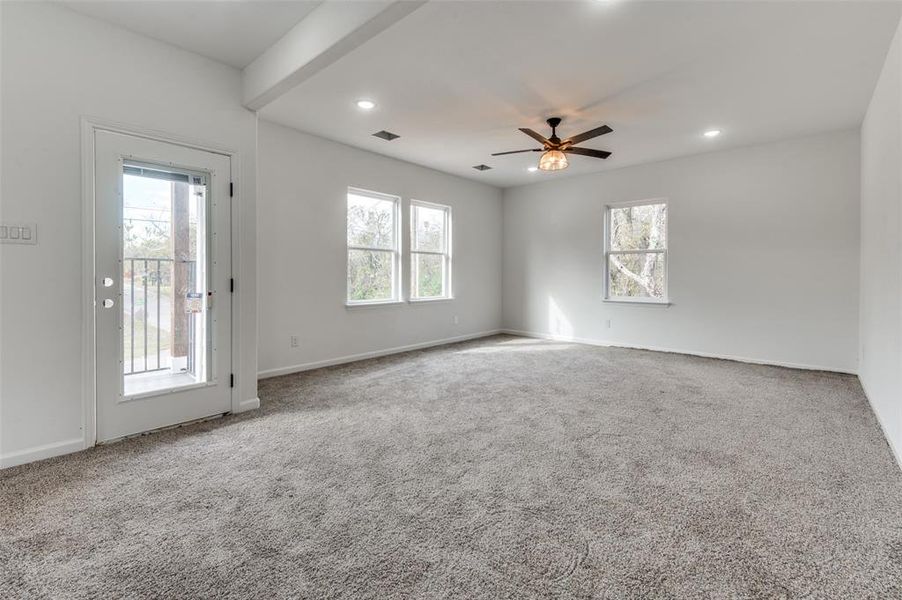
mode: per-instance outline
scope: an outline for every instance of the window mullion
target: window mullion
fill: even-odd
[[[606,254],[640,254],[661,253],[665,253],[667,248],[656,248],[654,249],[630,250],[608,250]]]
[[[347,248],[350,250],[371,251],[376,252],[382,252],[397,253],[398,251],[397,249],[391,248],[369,247],[352,245],[348,245]]]

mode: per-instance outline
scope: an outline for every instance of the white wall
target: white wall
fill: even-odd
[[[240,395],[249,400],[256,396],[257,347],[260,372],[273,374],[401,347],[507,329],[580,339],[849,371],[858,369],[859,289],[859,192],[862,196],[861,243],[861,378],[896,451],[902,446],[902,118],[902,51],[898,34],[861,132],[838,132],[516,188],[505,191],[352,148],[261,121],[259,129],[260,181],[256,181],[257,131],[255,116],[241,107],[241,75],[234,69],[50,4],[2,2],[2,71],[0,219],[38,223],[38,246],[0,246],[0,457],[4,464],[78,448],[82,443],[82,220],[79,118],[89,115],[241,152],[238,305],[241,334]],[[395,194],[413,198],[448,204],[454,209],[455,300],[431,304],[345,309],[345,191],[348,184]],[[601,302],[603,204],[654,197],[670,198],[670,308],[616,305]],[[289,348],[291,334],[300,337],[300,348]],[[258,288],[260,309],[258,346],[256,312]]]
[[[861,220],[860,379],[898,459],[902,465],[902,25],[894,39],[861,129]]]
[[[859,211],[859,138],[854,130],[689,157],[590,175],[509,189],[504,193],[504,328],[621,345],[629,345],[854,372],[857,366]],[[617,305],[603,302],[603,214],[605,203],[669,197],[669,290],[673,306]]]
[[[80,117],[88,116],[155,130],[182,138],[240,152],[239,181],[241,262],[237,267],[241,365],[237,378],[243,400],[256,397],[255,236],[255,116],[241,107],[241,73],[229,67],[47,3],[2,3],[2,180],[0,212],[4,221],[37,222],[39,244],[35,246],[0,246],[2,358],[0,365],[0,450],[5,465],[81,447],[83,371],[82,362],[83,281]]]
[[[341,359],[345,357],[495,330],[500,326],[501,192],[495,188],[335,143],[261,120],[259,128],[260,193],[259,224],[260,345],[258,362],[263,375],[281,373]],[[445,302],[346,308],[346,192],[348,185],[401,196],[405,216],[410,198],[450,205],[453,213],[453,300]],[[299,336],[299,348],[290,348],[289,336]],[[404,278],[410,275],[405,261]],[[460,324],[452,322],[456,314]]]

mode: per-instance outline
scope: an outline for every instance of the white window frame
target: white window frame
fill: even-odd
[[[409,212],[410,250],[410,270],[411,276],[410,283],[409,302],[415,303],[420,302],[431,302],[453,299],[452,282],[452,207],[445,205],[411,199]],[[415,227],[414,210],[417,206],[445,212],[443,237],[444,245],[444,251],[440,252],[432,251],[419,251],[414,248],[415,236]],[[443,257],[444,267],[443,295],[431,297],[415,297],[417,264],[416,259],[417,255],[435,255]]]
[[[654,198],[650,199],[609,204],[605,206],[604,219],[604,269],[603,298],[604,302],[619,303],[657,305],[670,306],[669,287],[669,253],[670,237],[669,233],[670,213],[669,202],[667,198]],[[611,296],[610,291],[610,255],[615,254],[648,254],[655,253],[662,254],[664,259],[664,294],[662,299],[655,298]],[[666,216],[664,226],[664,247],[660,249],[626,250],[611,251],[611,210],[616,209],[664,204],[666,208]]]
[[[401,262],[401,197],[356,187],[350,186],[346,189],[345,204],[345,230],[346,250],[345,269],[346,288],[345,303],[347,307],[395,304],[402,303],[401,294],[402,271]],[[351,194],[367,197],[378,200],[393,202],[393,238],[394,244],[392,249],[352,245],[347,241],[348,203],[347,197]],[[379,252],[392,252],[392,295],[391,299],[369,300],[350,300],[350,289],[348,282],[348,258],[351,250],[357,250]]]

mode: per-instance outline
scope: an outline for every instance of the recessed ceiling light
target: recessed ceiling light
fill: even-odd
[[[530,172],[535,172],[539,170],[537,166],[531,166],[526,169]]]
[[[366,110],[370,110],[376,107],[376,103],[371,100],[365,99],[361,99],[356,102],[357,107]]]
[[[712,130],[705,131],[703,135],[708,138],[713,138],[719,136],[721,133],[721,131],[716,129],[712,129]]]

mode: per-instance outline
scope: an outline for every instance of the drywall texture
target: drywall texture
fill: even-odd
[[[859,139],[856,131],[846,131],[702,155],[568,179],[560,179],[504,191],[503,311],[505,328],[574,339],[714,355],[854,372],[857,366],[857,334],[859,247]],[[669,275],[670,307],[603,303],[603,222],[605,204],[655,198],[669,198]]]
[[[258,366],[265,375],[383,350],[492,331],[500,327],[501,193],[498,189],[329,141],[261,120],[259,126],[260,193],[259,228],[260,341]],[[411,198],[453,207],[453,301],[346,308],[346,192],[349,185],[402,197],[402,279],[406,288],[409,275],[407,215]],[[298,336],[298,348],[290,348],[290,336]]]
[[[37,223],[38,243],[33,246],[3,245],[0,255],[2,351],[0,397],[0,451],[6,464],[81,447],[83,418],[83,246],[81,118],[85,116],[148,129],[239,152],[240,168],[237,181],[241,210],[238,215],[241,261],[233,267],[239,282],[236,312],[239,316],[241,337],[239,383],[243,400],[256,397],[255,234],[255,115],[241,107],[240,73],[234,69],[73,12],[51,3],[2,3],[2,220]]]
[[[902,34],[901,26],[894,40],[862,126],[861,135],[861,216],[860,379],[898,459],[902,465]]]

